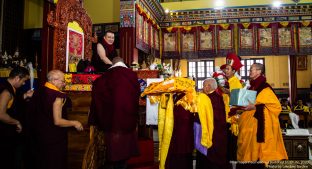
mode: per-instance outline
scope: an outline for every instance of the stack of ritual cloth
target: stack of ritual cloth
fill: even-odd
[[[66,73],[65,76],[65,84],[66,82],[65,90],[68,91],[91,91],[93,81],[97,79],[102,74],[78,74]]]

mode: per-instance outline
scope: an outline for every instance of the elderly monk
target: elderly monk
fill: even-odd
[[[279,160],[288,159],[288,157],[284,145],[278,117],[281,110],[281,105],[271,86],[267,83],[264,74],[264,66],[259,63],[254,63],[250,69],[250,75],[251,85],[250,90],[253,90],[257,91],[257,95],[255,104],[250,104],[243,109],[245,110],[242,114],[239,119],[239,125],[238,146],[237,157],[238,161],[254,161],[252,162],[259,161],[266,162],[274,160]]]
[[[48,81],[37,91],[35,91],[33,97],[31,101],[31,111],[29,111],[29,118],[31,122],[31,131],[33,135],[34,140],[35,154],[35,169],[66,169],[68,164],[67,163],[67,149],[68,143],[67,136],[67,127],[75,127],[79,131],[83,130],[82,124],[78,121],[74,120],[67,120],[67,109],[69,106],[69,100],[65,93],[64,94],[61,90],[65,87],[64,74],[61,70],[53,70],[48,73],[47,77]]]
[[[229,168],[229,163],[226,157],[227,149],[227,137],[226,116],[224,104],[223,97],[216,92],[217,86],[216,80],[213,78],[207,78],[203,84],[203,92],[208,96],[210,100],[212,105],[213,115],[213,129],[212,142],[212,146],[208,148],[207,152],[208,153],[204,155],[198,152],[196,156],[196,169],[225,169]]]
[[[119,168],[121,169],[126,168],[126,162],[130,157],[138,155],[138,140],[136,128],[137,127],[139,103],[140,91],[140,87],[136,73],[134,72],[125,65],[121,57],[115,57],[113,60],[113,66],[108,69],[104,74],[95,81],[93,85],[92,96],[89,119],[89,124],[95,126],[100,130],[104,132],[104,138],[106,149],[105,155],[107,168]]]

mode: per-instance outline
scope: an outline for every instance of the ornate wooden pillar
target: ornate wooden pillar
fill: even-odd
[[[39,84],[40,83],[42,83],[46,81],[46,75],[49,70],[52,70],[53,66],[53,32],[54,32],[52,27],[50,27],[47,21],[47,18],[49,11],[53,11],[56,9],[56,5],[47,1],[44,1],[43,18],[42,40],[42,53],[41,58],[38,58],[40,62],[39,68],[37,72],[40,80]]]
[[[297,75],[296,66],[297,68],[296,63],[296,57],[298,56],[294,55],[289,55],[288,57],[289,65],[288,63],[289,67],[288,69],[289,71],[289,92],[290,104],[293,105],[295,103],[297,95]]]
[[[120,55],[124,60],[126,64],[131,65],[132,61],[138,62],[138,52],[136,48],[135,47],[135,1],[133,0],[120,0]]]

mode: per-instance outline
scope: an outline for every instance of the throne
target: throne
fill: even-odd
[[[56,6],[55,10],[50,10],[47,16],[47,21],[50,27],[54,28],[53,43],[53,69],[58,69],[66,72],[65,77],[66,85],[65,90],[72,91],[91,91],[91,83],[100,75],[94,74],[81,74],[77,73],[77,65],[80,60],[91,60],[92,54],[92,43],[96,41],[96,37],[92,37],[92,22],[86,11],[79,0],[59,0]]]

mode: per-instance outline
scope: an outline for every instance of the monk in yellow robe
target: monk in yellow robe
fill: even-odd
[[[279,160],[288,159],[288,157],[284,145],[278,117],[281,110],[281,106],[278,99],[270,85],[266,83],[266,79],[264,76],[264,67],[261,63],[256,63],[251,66],[250,71],[250,75],[251,85],[250,90],[254,90],[257,91],[257,95],[255,104],[250,104],[244,108],[245,111],[243,112],[238,121],[239,127],[238,143],[237,158],[238,161],[257,161],[268,162],[274,160]]]
[[[224,68],[223,70],[227,79],[228,84],[228,88],[224,88],[221,90],[225,93],[223,95],[222,94],[225,105],[227,126],[229,129],[227,133],[228,143],[227,158],[232,161],[236,161],[237,159],[236,155],[237,153],[237,136],[239,132],[238,128],[237,119],[236,112],[237,114],[237,108],[232,106],[230,110],[230,94],[233,89],[239,89],[243,88],[243,86],[240,80],[235,74],[243,65],[241,64],[240,59],[237,55],[233,53],[229,53],[227,56],[226,60],[227,64],[221,66]]]

